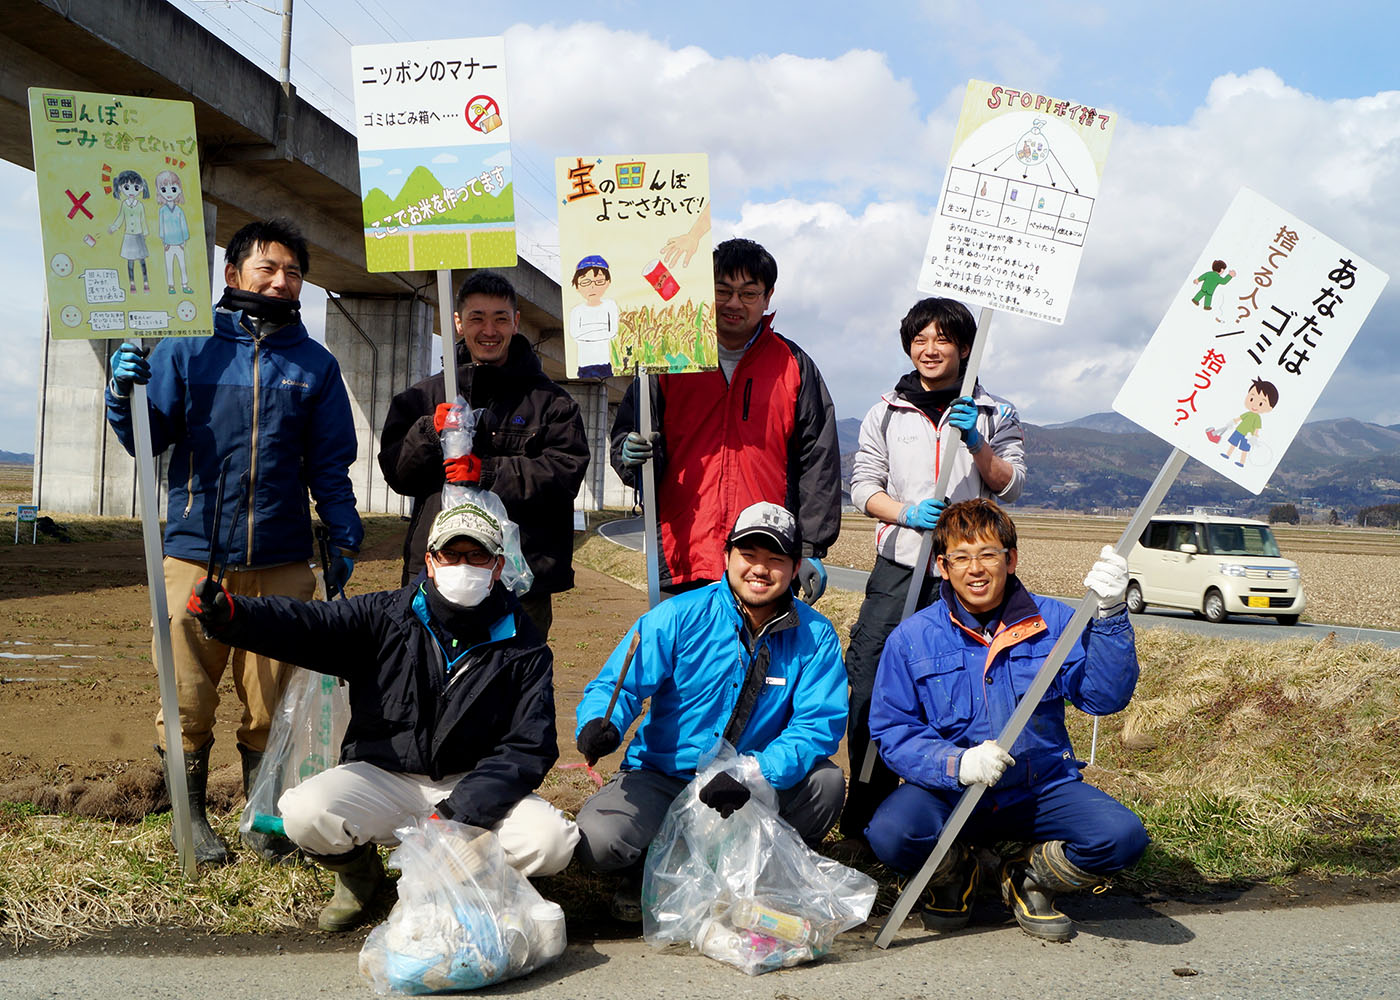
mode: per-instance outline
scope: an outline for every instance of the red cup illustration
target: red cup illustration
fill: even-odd
[[[659,259],[655,259],[644,268],[643,276],[647,283],[653,287],[664,301],[668,301],[678,293],[680,286],[668,269]]]

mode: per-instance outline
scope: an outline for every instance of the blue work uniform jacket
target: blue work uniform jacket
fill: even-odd
[[[942,599],[906,620],[891,633],[879,662],[870,715],[870,728],[884,761],[905,780],[934,791],[959,789],[958,772],[962,751],[999,735],[1074,612],[1061,601],[1032,594],[1011,575],[1001,623],[990,641],[976,630],[976,622],[963,612],[947,580],[942,583]],[[1065,700],[1091,715],[1108,715],[1124,709],[1132,697],[1139,671],[1132,626],[1125,612],[1107,619],[1091,619],[1009,752],[1016,762],[987,793],[992,800],[1011,800],[1079,778],[1083,762],[1075,758],[1063,717]]]
[[[765,779],[778,791],[800,782],[818,761],[836,751],[845,728],[848,706],[846,679],[837,632],[824,616],[799,601],[755,637],[752,652],[745,643],[745,623],[726,580],[671,598],[641,617],[614,650],[599,676],[587,685],[577,709],[578,732],[588,720],[604,716],[634,633],[641,637],[610,720],[624,734],[650,698],[650,708],[625,752],[623,770],[649,769],[677,777],[693,777],[702,756],[710,751],[723,734],[739,698],[753,658],[767,645],[769,657],[764,686],[734,749],[755,756]]]
[[[222,553],[234,518],[229,565],[257,568],[304,560],[313,556],[308,489],[336,547],[357,552],[364,536],[348,471],[357,454],[356,436],[346,388],[335,356],[312,339],[299,321],[257,339],[243,313],[215,310],[213,335],[206,338],[164,338],[150,355],[151,377],[147,387],[153,454],[171,449],[167,462],[169,486],[164,555],[194,561],[207,560],[212,542]],[[128,453],[135,454],[130,397],[117,396],[110,382],[106,391],[107,421]],[[219,538],[213,539],[215,499],[223,459],[231,458],[219,522]],[[239,476],[247,472],[247,490],[239,491]]]

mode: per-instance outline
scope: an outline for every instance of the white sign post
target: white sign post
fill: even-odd
[[[37,520],[39,507],[35,505],[17,505],[16,526],[14,544],[18,544],[20,533],[20,524],[29,522],[32,526],[31,535],[31,544],[37,544]]]

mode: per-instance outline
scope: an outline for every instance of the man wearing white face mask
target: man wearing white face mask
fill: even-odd
[[[308,855],[336,873],[336,893],[318,921],[323,930],[347,930],[362,921],[385,880],[375,844],[395,844],[394,830],[417,816],[437,815],[495,831],[509,863],[526,876],[555,874],[568,864],[579,835],[575,824],[534,792],[557,758],[551,653],[513,595],[499,581],[504,562],[501,524],[483,508],[468,502],[435,517],[425,558],[427,577],[420,585],[332,602],[237,598],[204,579],[192,593],[188,608],[220,642],[265,653],[349,681],[351,715],[338,765],[285,792],[278,803],[288,835]]]

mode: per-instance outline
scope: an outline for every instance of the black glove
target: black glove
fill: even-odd
[[[709,781],[699,792],[699,798],[702,803],[719,812],[722,817],[727,819],[736,811],[746,804],[750,797],[749,788],[726,772],[721,772]]]
[[[229,624],[233,618],[234,610],[231,595],[223,586],[207,577],[202,577],[194,586],[187,602],[187,611],[201,623],[207,632],[216,632]]]
[[[598,760],[614,752],[621,745],[621,735],[616,726],[608,720],[601,718],[594,718],[585,724],[577,739],[577,748],[591,767]]]

